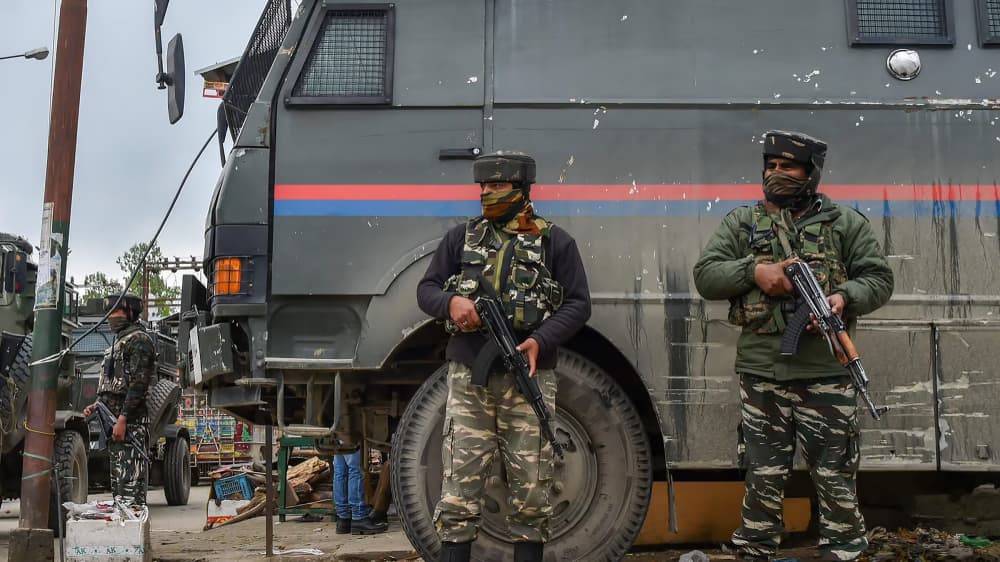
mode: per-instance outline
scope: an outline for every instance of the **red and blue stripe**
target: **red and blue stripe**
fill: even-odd
[[[554,217],[594,216],[616,217],[655,216],[721,216],[741,205],[751,204],[761,198],[759,184],[660,184],[654,185],[540,184],[532,187],[532,199],[539,214]],[[279,216],[300,216],[465,217],[479,214],[479,187],[473,184],[277,184],[274,195],[274,215]],[[839,203],[853,207],[869,216],[1000,216],[1000,185],[907,185],[841,184],[821,186],[821,190]]]

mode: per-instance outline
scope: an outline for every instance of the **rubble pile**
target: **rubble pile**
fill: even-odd
[[[288,469],[286,476],[286,508],[332,509],[332,486],[333,474],[331,464],[317,457],[311,457],[306,460]],[[206,525],[205,530],[245,520],[264,514],[266,505],[266,475],[263,465],[251,464],[228,466],[210,473],[213,483],[235,477],[245,477],[249,484],[248,488],[252,493],[235,492],[224,497],[218,497],[213,486],[209,501],[218,503],[224,500],[237,500],[245,503],[236,508],[234,516],[217,523],[210,522]],[[273,509],[277,512],[278,502],[278,474],[271,474],[274,485]]]
[[[881,527],[877,527],[869,531],[869,547],[862,559],[868,562],[908,561],[917,562],[946,561],[1000,561],[1000,543],[995,544],[988,539],[944,532],[931,528],[900,529],[892,533]]]

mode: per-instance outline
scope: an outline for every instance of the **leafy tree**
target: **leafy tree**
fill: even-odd
[[[178,297],[181,290],[177,287],[168,285],[161,273],[151,271],[149,275],[149,297],[156,300],[155,308],[160,316],[168,316],[171,312],[169,301]],[[125,275],[124,280],[128,279],[139,263],[149,246],[144,241],[135,244],[116,260],[117,263]],[[141,269],[129,288],[129,292],[142,296],[142,271]],[[146,260],[147,263],[163,260],[163,255],[158,245],[154,244]]]
[[[108,294],[115,293],[120,293],[122,290],[122,282],[109,276],[101,271],[85,275],[84,282],[85,292],[81,302],[85,303],[89,300],[94,299],[100,299]]]

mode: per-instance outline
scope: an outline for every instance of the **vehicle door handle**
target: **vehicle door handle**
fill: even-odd
[[[474,147],[470,148],[449,148],[441,149],[439,153],[439,160],[451,160],[462,159],[469,160],[474,159],[481,154],[482,150],[480,147]]]

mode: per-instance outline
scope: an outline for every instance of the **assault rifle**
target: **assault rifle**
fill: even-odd
[[[96,401],[94,409],[86,421],[96,418],[100,423],[102,432],[105,438],[108,443],[113,442],[113,431],[117,418],[104,403],[99,400]],[[142,458],[148,462],[148,457],[140,440],[133,434],[128,437],[128,444],[138,451]]]
[[[832,353],[850,373],[853,385],[875,420],[879,420],[884,413],[888,411],[888,407],[876,407],[871,398],[868,389],[869,380],[856,349],[841,318],[832,312],[828,301],[808,264],[797,260],[786,267],[784,272],[794,286],[799,298],[799,304],[791,320],[787,323],[779,352],[786,356],[795,355],[798,350],[800,338],[814,318]]]
[[[538,419],[542,436],[549,441],[555,454],[563,458],[562,448],[555,438],[551,425],[552,416],[545,402],[536,378],[529,376],[530,366],[524,354],[516,349],[518,342],[504,312],[502,301],[491,283],[480,274],[478,278],[480,286],[486,294],[478,298],[475,305],[483,326],[491,338],[473,366],[472,383],[484,384],[493,363],[499,356],[511,374],[520,392],[527,399]]]

